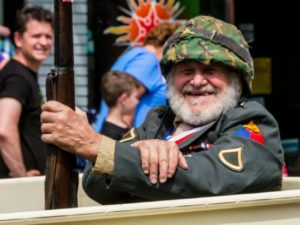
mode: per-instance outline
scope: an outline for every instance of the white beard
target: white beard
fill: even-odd
[[[173,84],[172,79],[169,80],[168,85],[168,94],[169,102],[170,106],[177,116],[179,116],[182,120],[184,122],[191,125],[196,126],[206,125],[207,124],[214,121],[219,118],[221,114],[230,110],[236,106],[240,97],[242,88],[241,83],[238,77],[235,74],[231,76],[231,82],[229,86],[221,92],[218,93],[218,97],[214,104],[213,104],[208,108],[199,112],[193,112],[190,108],[183,95],[176,90]],[[197,102],[191,104],[201,104],[201,102]]]

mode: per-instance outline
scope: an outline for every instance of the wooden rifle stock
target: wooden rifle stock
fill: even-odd
[[[72,17],[72,1],[60,0],[55,0],[55,68],[47,75],[46,82],[46,90],[47,100],[55,100],[67,105],[73,109],[75,108],[74,85],[73,40]],[[78,174],[76,170],[76,156],[62,150],[56,146],[48,143],[47,148],[46,175],[45,184],[45,209],[52,209],[77,207]]]

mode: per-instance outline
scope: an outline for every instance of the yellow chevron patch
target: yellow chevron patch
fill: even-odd
[[[222,164],[223,164],[230,169],[234,171],[240,172],[241,171],[244,169],[243,156],[243,148],[241,147],[236,147],[238,148],[234,148],[222,150],[219,152],[218,157]]]
[[[134,131],[134,128],[133,128],[129,130],[123,137],[120,141],[121,142],[125,142],[130,141],[136,138],[136,135]]]

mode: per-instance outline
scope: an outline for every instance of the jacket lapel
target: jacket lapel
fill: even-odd
[[[195,133],[189,138],[188,138],[182,142],[179,146],[179,149],[183,149],[190,145],[210,129],[216,122],[217,121],[213,122],[208,125],[201,130]]]

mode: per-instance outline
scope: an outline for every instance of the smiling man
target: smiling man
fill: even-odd
[[[42,140],[59,146],[65,150],[83,156],[92,162],[87,166],[83,179],[83,187],[90,197],[103,204],[119,203],[132,201],[170,199],[281,190],[283,156],[278,125],[272,115],[261,104],[245,99],[251,93],[251,81],[253,77],[253,64],[248,45],[241,33],[236,27],[223,21],[207,16],[199,16],[187,22],[177,30],[165,44],[163,58],[161,64],[163,73],[168,77],[169,106],[161,106],[152,110],[141,127],[133,129],[119,142],[95,133],[89,125],[84,113],[78,109],[74,112],[69,108],[57,102],[47,102],[42,108]]]
[[[221,114],[236,106],[242,91],[240,80],[237,74],[230,72],[229,68],[222,65],[210,65],[200,64],[194,61],[182,63],[175,65],[168,83],[169,89],[169,101],[172,108],[176,115],[181,116],[184,122],[193,126],[200,126],[215,121]]]
[[[24,7],[18,14],[17,12],[16,25],[16,31],[14,34],[14,40],[16,48],[16,53],[12,60],[9,61],[0,73],[0,172],[0,178],[34,176],[44,174],[45,170],[46,148],[45,144],[41,141],[40,120],[42,97],[37,80],[37,73],[42,63],[48,56],[51,51],[53,40],[53,21],[51,12],[38,6]]]

